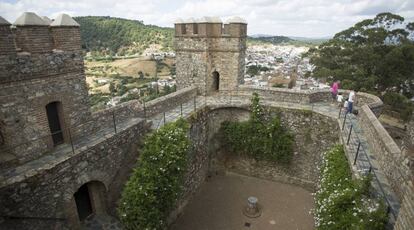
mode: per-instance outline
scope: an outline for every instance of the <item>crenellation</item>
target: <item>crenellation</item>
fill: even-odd
[[[11,24],[7,21],[0,17],[0,56],[3,55],[12,54],[16,52],[16,49],[13,35],[12,31],[10,27]]]
[[[26,52],[35,54],[38,53],[48,53],[52,51],[53,47],[52,39],[50,35],[49,28],[48,26],[17,26],[13,30],[15,34],[16,44],[18,52]]]

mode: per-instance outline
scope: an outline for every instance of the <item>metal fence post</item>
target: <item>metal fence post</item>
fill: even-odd
[[[112,114],[114,129],[115,133],[117,133],[116,123],[115,118],[115,113],[113,110]]]
[[[182,103],[180,105],[180,112],[181,118],[183,116],[183,112]]]
[[[145,100],[143,101],[144,111],[144,118],[146,121],[146,107]]]
[[[163,112],[163,116],[164,124],[165,126],[166,121],[166,117],[165,112]]]
[[[342,126],[342,131],[344,129],[345,123],[346,122],[347,112],[344,117],[343,125]]]
[[[68,125],[68,129],[69,139],[70,141],[73,154],[75,154],[74,148],[73,141],[70,128]]]
[[[358,157],[361,144],[361,142],[359,142],[358,145],[356,153],[354,160],[353,165],[355,165]]]
[[[352,123],[348,134],[347,145],[349,144],[351,134],[352,132],[353,126]]]
[[[342,118],[341,117],[341,115],[342,107],[339,108],[339,112],[338,119]]]

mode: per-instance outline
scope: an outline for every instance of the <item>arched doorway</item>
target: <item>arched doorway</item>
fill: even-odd
[[[62,123],[62,117],[63,119],[62,112],[62,106],[60,102],[56,101],[50,103],[46,105],[46,110],[48,122],[52,138],[53,144],[55,146],[63,143],[64,141]]]
[[[78,217],[81,222],[90,216],[95,215],[99,216],[106,215],[105,200],[105,193],[106,191],[105,186],[102,182],[96,181],[92,181],[82,185],[74,194],[74,197],[76,205],[77,213]]]
[[[216,71],[214,71],[213,74],[213,89],[214,91],[218,91],[219,90],[220,82],[219,83],[220,79],[220,74]]]
[[[91,201],[89,193],[88,185],[87,184],[83,184],[74,195],[75,200],[78,214],[79,220],[82,221],[84,220],[93,213]]]

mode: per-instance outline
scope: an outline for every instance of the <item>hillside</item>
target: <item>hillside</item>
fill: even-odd
[[[262,35],[254,35],[252,36],[248,36],[247,43],[253,45],[269,44],[278,45],[285,45],[306,46],[313,46],[321,44],[324,40],[318,39],[313,40],[309,39],[305,40],[294,39],[289,37],[283,36]]]
[[[290,37],[280,36],[258,36],[252,37],[254,36],[249,36],[248,39],[248,41],[253,42],[261,42],[275,44],[287,43],[288,42],[293,41],[293,39],[288,38]]]
[[[173,29],[171,28],[166,28],[150,25],[145,25],[142,21],[100,16],[88,16],[84,17],[75,17],[74,19],[81,25],[82,47],[87,51],[93,51],[99,54],[108,54],[112,55],[116,54],[121,55],[132,55],[142,53],[145,49],[150,48],[168,51],[172,49]]]

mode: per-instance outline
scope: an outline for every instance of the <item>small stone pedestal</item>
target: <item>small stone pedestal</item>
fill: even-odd
[[[258,203],[258,198],[252,196],[248,198],[248,200],[247,204],[243,209],[243,214],[248,217],[252,218],[256,218],[260,216],[261,214],[261,209],[259,204]]]

